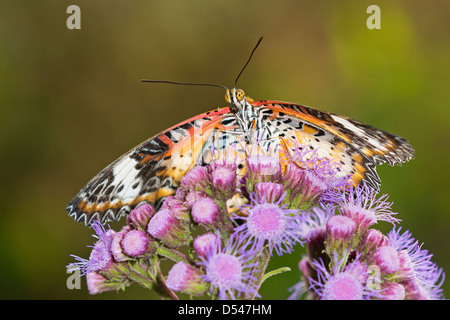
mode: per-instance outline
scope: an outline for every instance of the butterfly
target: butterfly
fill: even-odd
[[[400,165],[414,157],[414,150],[406,139],[353,119],[294,103],[266,100],[254,100],[245,95],[243,89],[236,89],[237,80],[247,65],[261,38],[237,78],[233,90],[220,86],[226,89],[225,99],[230,106],[220,108],[195,116],[168,129],[143,142],[123,155],[105,168],[87,183],[70,202],[66,208],[69,215],[77,221],[90,225],[93,220],[99,220],[103,223],[120,219],[140,203],[146,202],[158,207],[166,197],[174,194],[179,185],[180,180],[188,170],[197,164],[206,165],[214,160],[213,154],[222,154],[239,144],[254,144],[255,136],[265,144],[264,148],[275,151],[282,146],[297,144],[313,150],[320,156],[340,163],[340,176],[348,176],[355,185],[364,180],[372,187],[378,186],[380,182],[375,166],[384,163]],[[174,83],[169,81],[143,80],[147,82]]]

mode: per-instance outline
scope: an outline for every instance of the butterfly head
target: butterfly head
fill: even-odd
[[[232,113],[236,115],[236,114],[241,113],[246,109],[246,104],[247,104],[253,101],[254,100],[250,98],[245,96],[245,92],[241,89],[227,89],[226,91],[225,98],[226,102],[230,104],[230,109]]]

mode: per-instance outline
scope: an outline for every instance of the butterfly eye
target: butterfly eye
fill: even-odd
[[[244,99],[245,95],[244,91],[241,89],[237,89],[236,92],[236,97],[238,101],[242,101]]]

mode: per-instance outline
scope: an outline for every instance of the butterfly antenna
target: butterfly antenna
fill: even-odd
[[[142,82],[153,83],[161,83],[179,85],[185,85],[198,86],[202,86],[219,87],[228,90],[228,88],[224,86],[216,84],[200,83],[193,83],[177,82],[162,80],[156,80],[144,79],[139,80]]]
[[[247,61],[242,69],[238,75],[236,79],[234,84],[234,88],[236,88],[236,85],[239,78],[249,63],[255,51],[261,42],[263,38],[264,37],[260,37],[257,43],[253,49]]]

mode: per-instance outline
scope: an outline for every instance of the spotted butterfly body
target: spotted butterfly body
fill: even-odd
[[[182,176],[196,164],[207,164],[224,154],[231,148],[247,149],[242,142],[248,146],[255,144],[255,135],[268,152],[277,152],[281,149],[297,144],[314,150],[319,156],[331,159],[341,164],[339,175],[344,176],[350,175],[354,185],[363,180],[376,187],[380,182],[374,166],[383,163],[400,164],[413,158],[414,150],[404,138],[395,135],[355,120],[297,104],[269,100],[255,101],[245,96],[244,92],[238,89],[227,90],[226,99],[230,106],[204,113],[187,120],[162,132],[142,143],[128,152],[97,174],[72,200],[66,208],[71,217],[88,225],[95,219],[105,222],[118,219],[127,214],[139,203],[146,202],[159,206],[164,198],[175,193]]]

